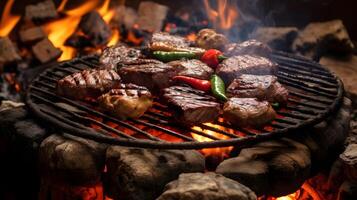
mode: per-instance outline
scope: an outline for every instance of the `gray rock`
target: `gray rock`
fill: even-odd
[[[177,180],[173,181],[166,185],[165,192],[156,200],[178,200],[176,199],[185,200],[228,200],[253,200],[257,199],[256,194],[247,187],[237,182],[227,178],[221,175],[210,172],[211,173],[191,173],[181,174]]]
[[[104,170],[106,146],[93,141],[80,138],[74,136],[53,134],[45,139],[41,144],[39,152],[39,164],[42,176],[46,181],[53,184],[76,185],[86,185],[96,183],[100,180],[101,174]]]
[[[350,180],[357,181],[357,144],[356,144],[353,143],[348,145],[344,152],[340,155],[340,159],[341,159],[344,165],[345,171],[347,175],[347,176]]]
[[[257,39],[257,40],[267,44],[272,48],[278,50],[286,51],[291,52],[292,50],[292,44],[298,34],[298,29],[295,27],[260,27],[255,30],[255,31],[251,36],[251,38]]]
[[[262,142],[250,148],[242,149],[238,157],[225,160],[217,167],[216,172],[241,183],[249,187],[258,195],[267,194],[265,195],[280,196],[290,194],[297,190],[310,174],[311,157],[309,149],[304,145],[290,139],[284,138],[278,140]]]
[[[109,191],[114,199],[121,199],[124,195],[126,200],[151,200],[157,198],[162,192],[167,183],[178,178],[179,174],[193,172],[203,172],[205,168],[205,163],[204,158],[198,151],[190,150],[165,150],[151,149],[127,148],[116,146],[110,146],[107,151],[107,159],[106,163],[109,180],[108,186],[110,187]]]
[[[347,31],[341,20],[332,20],[334,21],[322,22],[317,22],[308,24],[303,31],[300,32],[293,45],[293,50],[300,53],[305,56],[317,60],[327,52],[352,53],[354,46],[350,39]]]

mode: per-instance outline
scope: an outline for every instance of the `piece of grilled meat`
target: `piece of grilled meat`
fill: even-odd
[[[270,57],[270,56],[272,52],[271,48],[265,44],[256,40],[252,39],[253,40],[248,40],[244,42],[240,43],[231,43],[226,45],[224,53],[227,56],[248,55],[256,55],[264,57]]]
[[[152,96],[150,92],[145,87],[139,86],[132,84],[121,84],[115,89],[110,90],[109,92],[103,95],[98,98],[98,102],[101,108],[105,111],[113,115],[122,119],[131,118],[139,118],[152,106],[153,102]]]
[[[174,116],[177,122],[186,125],[191,126],[196,124],[215,121],[219,114],[220,108],[220,104],[216,102],[214,98],[205,94],[204,92],[188,87],[180,86],[172,86],[163,90],[163,97],[166,101],[175,111]]]
[[[133,64],[122,66],[118,71],[119,75],[121,76],[124,83],[131,83],[148,88],[152,92],[158,92],[163,88],[170,87],[171,78],[177,74],[177,68],[163,63],[158,61],[149,62],[144,64],[140,63],[141,64]]]
[[[113,88],[117,87],[120,84],[121,80],[120,76],[113,70],[105,69],[92,69],[90,70],[85,70],[69,75],[58,81],[57,88],[57,93],[60,95],[79,100],[84,100],[88,98],[97,98],[97,97]]]
[[[276,76],[268,75],[252,75],[244,74],[239,77],[232,82],[228,87],[226,93],[227,91],[227,96],[231,97],[248,98],[257,98],[260,100],[266,100],[273,103],[278,102],[282,104],[286,104],[288,96],[288,90],[281,85],[278,81]]]
[[[143,57],[143,56],[140,50],[134,48],[128,47],[123,44],[119,44],[117,45],[105,48],[99,60],[102,65],[102,68],[111,69],[112,69],[116,70],[117,66],[117,64],[130,63],[134,62],[139,59]]]
[[[184,37],[171,35],[167,33],[161,32],[155,32],[152,37],[149,45],[149,49],[152,51],[171,51],[190,52],[194,52],[199,55],[204,54],[205,50],[200,48],[194,47],[190,47],[190,42],[184,38]]]
[[[208,80],[214,72],[212,68],[211,68],[207,65],[199,60],[193,59],[191,60],[182,60],[174,61],[167,63],[167,64],[172,66],[178,69],[178,75],[193,77],[195,78]]]
[[[254,127],[260,127],[267,123],[271,121],[276,117],[276,113],[270,104],[266,101],[259,101],[254,98],[231,98],[224,104],[223,111],[223,115],[224,119],[228,121],[231,125],[241,127],[251,126]]]
[[[277,64],[268,59],[264,57],[249,55],[242,55],[238,56],[234,56],[224,60],[224,61],[217,66],[216,72],[224,81],[227,86],[236,78],[237,78],[243,74],[266,75],[275,75],[277,71]]]

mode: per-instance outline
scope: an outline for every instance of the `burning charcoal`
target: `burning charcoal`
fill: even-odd
[[[62,52],[60,49],[55,47],[49,39],[46,38],[37,43],[32,47],[32,51],[37,59],[42,63],[45,63],[50,61],[55,60],[61,56]]]
[[[95,11],[91,11],[82,17],[79,25],[79,29],[83,32],[90,42],[92,46],[96,47],[97,46],[104,45],[108,42],[110,38],[112,33],[110,28],[99,14],[99,13]]]
[[[30,5],[26,6],[25,11],[25,18],[29,20],[36,21],[42,21],[44,20],[56,18],[58,15],[55,5],[52,0],[47,0],[34,5]]]
[[[180,175],[178,179],[169,183],[165,187],[165,191],[157,200],[187,199],[213,199],[246,200],[253,200],[257,199],[256,194],[247,187],[233,180],[224,177],[224,176],[210,172],[208,173],[185,173]]]
[[[145,1],[140,3],[138,11],[139,16],[137,21],[137,25],[138,23],[140,29],[153,32],[162,30],[163,22],[165,20],[167,13],[169,9],[166,6],[149,1]]]
[[[225,160],[218,166],[216,172],[241,183],[252,189],[258,196],[263,194],[275,196],[283,196],[295,192],[310,175],[310,170],[311,160],[310,151],[307,146],[287,138],[277,140],[262,142],[250,148],[242,149],[238,157]]]
[[[21,60],[21,58],[16,47],[11,41],[8,37],[0,37],[0,68],[1,70],[2,66],[16,62]]]
[[[115,13],[113,19],[111,20],[111,24],[113,24],[117,26],[117,27],[121,27],[123,24],[125,28],[129,29],[133,27],[138,18],[138,15],[136,11],[132,8],[124,6],[117,6],[114,11]]]
[[[292,44],[298,34],[298,29],[294,27],[260,27],[256,29],[256,31],[252,34],[251,38],[253,38],[264,43],[269,45],[273,49],[291,52],[292,50]]]
[[[20,30],[19,33],[20,40],[24,43],[29,43],[33,42],[38,41],[45,38],[46,36],[46,35],[41,27],[40,27],[37,26],[26,29]]]
[[[62,183],[73,185],[87,185],[93,183],[97,183],[99,180],[104,167],[104,163],[106,146],[93,141],[73,136],[53,134],[45,139],[41,144],[39,151],[39,160],[42,176],[49,182],[53,184]]]
[[[323,55],[328,52],[341,53],[347,54],[353,52],[354,46],[350,39],[347,31],[341,20],[335,20],[331,21],[318,23],[311,23],[302,31],[299,34],[293,45],[293,50],[303,55],[311,58],[317,60]]]
[[[183,173],[198,172],[203,172],[205,164],[204,162],[204,158],[198,151],[190,150],[167,150],[149,149],[127,148],[116,146],[110,146],[107,151],[107,159],[106,164],[108,172],[110,192],[114,199],[122,199],[123,195],[128,200],[151,200],[157,198],[162,192],[167,183],[178,178],[179,174]]]

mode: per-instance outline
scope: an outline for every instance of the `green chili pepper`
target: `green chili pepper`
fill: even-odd
[[[217,75],[212,75],[211,80],[211,90],[214,96],[218,99],[222,101],[227,101],[227,97],[225,93],[225,85],[222,79]]]
[[[171,52],[159,51],[154,51],[153,54],[154,57],[159,60],[164,62],[168,62],[176,60],[179,60],[183,58],[189,59],[193,59],[198,57],[196,53],[192,52],[183,52],[175,51]]]
[[[271,104],[273,108],[274,108],[278,109],[280,106],[281,105],[277,102],[275,103],[273,103]]]

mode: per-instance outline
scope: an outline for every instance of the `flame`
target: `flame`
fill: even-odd
[[[118,30],[116,29],[114,29],[112,34],[111,38],[108,43],[107,46],[112,46],[116,44],[117,44],[120,39],[120,35]]]
[[[14,2],[14,0],[9,0],[5,5],[3,13],[1,18],[0,25],[0,37],[7,36],[15,26],[20,19],[20,16],[11,15],[11,9]]]
[[[63,0],[57,9],[58,13],[59,12],[63,11],[68,1],[69,0]]]
[[[222,158],[223,158],[229,154],[233,147],[224,147],[222,148],[213,148],[203,149],[201,150],[204,155],[207,156],[219,156]],[[203,128],[195,126],[191,129],[198,131],[202,131],[207,134],[213,136],[214,136],[220,139],[228,139],[229,137],[216,132],[215,131],[202,129]],[[212,139],[193,133],[191,133],[192,137],[198,141],[201,142],[205,142],[212,141]],[[204,125],[208,126],[222,130],[229,132],[231,131],[227,129],[226,128],[219,125],[214,124],[210,123],[205,123]]]
[[[217,0],[217,7],[216,9],[212,8],[212,7],[209,0],[204,0],[204,4],[207,15],[210,21],[211,21],[215,28],[219,28],[223,30],[225,30],[229,29],[233,26],[235,21],[239,15],[237,7],[234,5],[229,5],[227,0]]]

